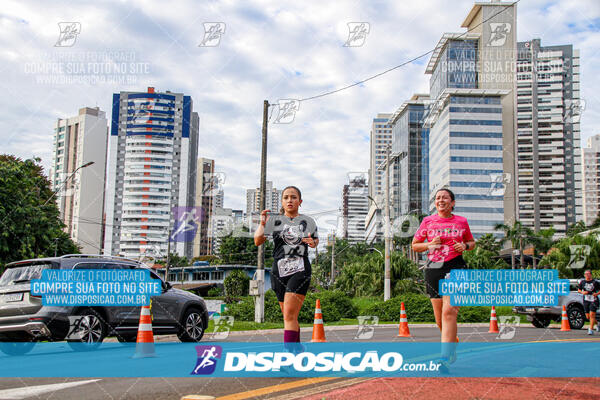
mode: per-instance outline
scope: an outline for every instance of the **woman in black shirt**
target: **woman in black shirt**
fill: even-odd
[[[302,202],[300,190],[294,186],[287,186],[282,193],[282,207],[279,214],[270,214],[270,210],[262,210],[261,215],[261,222],[254,236],[254,242],[258,246],[264,243],[267,235],[272,235],[274,242],[273,256],[274,260],[271,275],[271,286],[277,296],[284,319],[284,342],[300,342],[300,330],[298,322],[298,316],[310,284],[311,276],[311,266],[308,257],[308,247],[315,248],[318,244],[318,237],[316,223],[312,218],[298,213],[298,209]]]

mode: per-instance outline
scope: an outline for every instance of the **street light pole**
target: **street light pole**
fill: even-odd
[[[388,145],[386,148],[385,181],[385,213],[384,217],[385,221],[385,255],[384,278],[384,301],[389,300],[391,296],[390,259],[391,236],[390,233],[390,198],[389,175],[390,153],[390,146]]]
[[[259,209],[262,213],[266,206],[266,178],[267,156],[268,110],[269,104],[268,100],[264,100],[263,107],[262,141],[261,161],[260,184],[260,202]],[[265,244],[263,243],[258,248],[258,255],[256,277],[258,289],[258,296],[256,296],[255,305],[255,322],[260,323],[264,322],[264,279],[265,273],[264,269],[265,257]]]
[[[62,188],[75,174],[77,171],[81,169],[89,166],[93,164],[94,164],[94,160],[84,164],[78,167],[64,180],[47,200],[41,206],[45,206]]]

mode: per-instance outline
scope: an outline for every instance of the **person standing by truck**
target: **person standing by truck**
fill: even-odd
[[[593,335],[593,329],[596,324],[596,329],[600,332],[599,326],[596,321],[596,313],[599,308],[600,283],[592,277],[591,269],[584,272],[584,278],[579,283],[578,292],[583,295],[583,300],[584,310],[586,317],[590,322],[588,330],[588,335]]]

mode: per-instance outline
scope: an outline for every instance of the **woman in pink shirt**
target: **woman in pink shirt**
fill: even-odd
[[[457,342],[457,316],[459,308],[451,305],[449,296],[442,297],[438,292],[439,288],[439,281],[447,276],[452,269],[462,269],[467,268],[462,255],[463,251],[475,249],[475,242],[468,224],[466,218],[451,214],[455,204],[455,196],[451,190],[443,188],[438,190],[435,197],[436,214],[424,218],[412,241],[412,247],[415,252],[428,252],[428,261],[425,267],[425,274],[426,288],[432,304],[436,322],[441,332],[441,342]]]

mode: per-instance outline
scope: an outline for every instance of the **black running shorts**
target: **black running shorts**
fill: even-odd
[[[276,261],[274,261],[271,273],[271,287],[274,291],[279,302],[283,302],[286,292],[294,293],[302,295],[306,295],[307,292],[310,285],[311,277],[311,268],[310,263],[306,257],[304,261],[305,271],[297,272],[291,275],[283,277],[279,277],[279,275]]]
[[[439,281],[446,278],[446,275],[449,274],[452,269],[466,269],[467,267],[463,258],[462,255],[456,257],[443,263],[440,268],[430,268],[430,265],[436,265],[433,263],[427,263],[424,270],[425,276],[426,291],[430,298],[441,298],[442,296],[438,293],[439,287]]]
[[[583,302],[584,308],[584,312],[587,314],[591,312],[596,313],[599,307],[599,301],[597,300],[592,302],[584,300]]]

